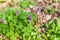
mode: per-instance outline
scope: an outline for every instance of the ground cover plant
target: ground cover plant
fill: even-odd
[[[58,0],[21,0],[17,1],[13,0],[10,0],[10,4],[8,1],[6,4],[8,3],[8,5],[4,5],[4,7],[1,5],[0,5],[1,6],[3,7],[1,8],[0,9],[0,40],[60,40],[60,3],[59,5],[60,1]],[[3,3],[8,0],[0,0],[0,2],[1,4]]]
[[[33,40],[33,39],[36,38],[37,35],[38,33],[37,33],[36,29],[34,29],[34,26],[35,24],[34,21],[37,21],[37,18],[35,14],[32,14],[32,13],[27,13],[28,12],[20,11],[20,10],[12,9],[12,8],[6,8],[6,12],[3,13],[2,12],[0,12],[0,18],[1,20],[0,20],[1,22],[0,22],[0,33],[1,33],[9,38],[9,40],[17,40],[18,37],[20,38],[21,37],[22,40],[27,40],[30,39],[30,40]],[[34,34],[31,34],[33,32]],[[33,37],[34,36],[34,38]],[[32,37],[32,38],[31,37]],[[38,39],[38,38],[37,38]],[[35,39],[36,40],[36,39]]]

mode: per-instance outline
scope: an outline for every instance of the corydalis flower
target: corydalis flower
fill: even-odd
[[[19,15],[20,14],[20,10],[17,10],[16,13],[16,15]]]
[[[31,13],[28,17],[28,18],[29,23],[32,19],[32,17]]]

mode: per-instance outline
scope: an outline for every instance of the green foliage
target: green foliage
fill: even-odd
[[[19,15],[16,15],[16,13],[17,9],[7,8],[6,7],[6,11],[3,13],[1,10],[0,14],[0,18],[5,18],[7,23],[5,24],[4,25],[1,21],[0,24],[0,33],[4,35],[10,40],[16,40],[17,37],[19,37],[23,40],[39,40],[38,33],[39,35],[37,28],[34,27],[35,23],[34,21],[37,21],[37,16],[34,14],[30,12],[30,13],[22,11],[21,10]],[[32,21],[28,22],[28,15],[32,14],[30,15],[32,15]]]
[[[21,0],[20,8],[21,7],[22,8],[26,8],[30,6],[31,5],[36,5],[38,3],[36,2],[31,2],[31,0]]]
[[[49,5],[46,11],[48,13],[53,14],[57,12],[58,10],[58,8],[53,8],[50,6]]]
[[[2,40],[1,38],[0,40]]]
[[[45,26],[48,28],[47,36],[48,34],[48,40],[60,40],[60,18],[55,19],[57,20],[52,20],[49,22],[50,23]]]
[[[8,0],[0,0],[0,3],[7,1]]]

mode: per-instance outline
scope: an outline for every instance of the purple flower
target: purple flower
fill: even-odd
[[[2,19],[2,23],[5,24],[6,24],[6,20],[4,19]]]
[[[16,13],[16,15],[19,15],[20,14],[20,10],[17,10]]]
[[[31,13],[28,17],[28,18],[29,23],[32,19],[32,17]]]

